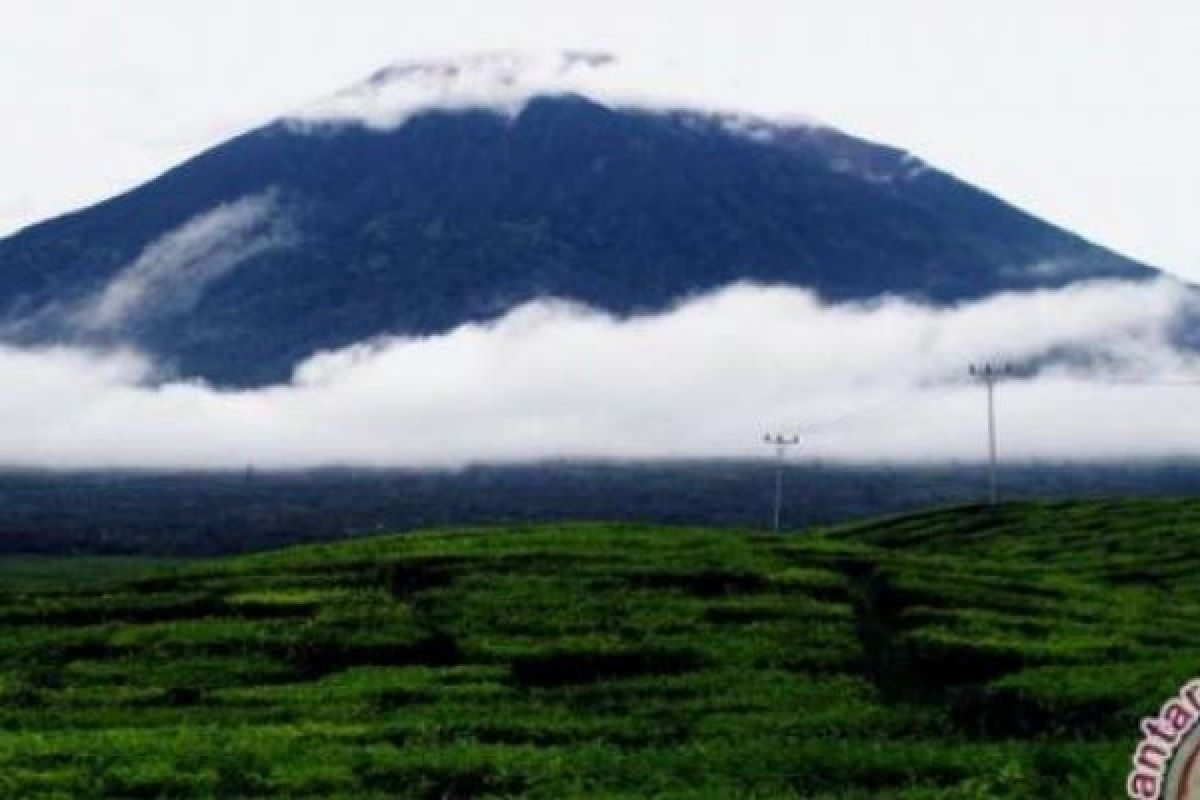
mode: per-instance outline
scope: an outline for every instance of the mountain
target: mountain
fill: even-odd
[[[1013,289],[1058,286],[1085,278],[1148,278],[1156,272],[1046,223],[907,154],[821,126],[612,100],[562,77],[603,72],[611,60],[595,54],[565,54],[544,72],[554,79],[522,83],[523,62],[486,60],[392,67],[322,105],[282,119],[217,146],[128,193],[0,240],[0,309],[7,342],[131,344],[153,355],[175,373],[232,386],[285,381],[296,363],[313,353],[387,334],[427,334],[488,318],[536,297],[560,297],[618,314],[660,310],[689,295],[742,281],[810,287],[832,301],[899,293],[943,304]]]

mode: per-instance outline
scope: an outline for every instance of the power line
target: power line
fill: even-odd
[[[1018,370],[1008,363],[984,362],[969,365],[969,375],[985,387],[987,395],[987,442],[989,469],[988,503],[995,506],[999,499],[998,472],[998,434],[995,390],[1002,380],[1021,378],[1023,383],[1033,384],[1040,380],[1101,386],[1133,386],[1170,388],[1200,385],[1200,378],[1188,375],[1132,376],[1064,374]],[[804,425],[806,433],[818,436],[838,431],[867,421],[877,423],[929,402],[918,387],[912,386],[905,393],[891,391],[875,402],[865,404],[855,409]],[[763,437],[765,442],[778,448],[783,439],[783,451],[777,452],[776,491],[773,529],[780,530],[782,469],[787,447],[799,444],[799,437],[770,434]],[[948,388],[954,384],[934,384],[934,388]]]
[[[840,428],[848,423],[867,419],[885,417],[904,409],[905,405],[911,405],[911,400],[907,403],[898,400],[894,397],[889,396],[878,402],[862,406],[854,410],[829,418],[805,425],[805,431],[811,433]],[[882,411],[886,411],[882,416],[878,413]]]
[[[1158,387],[1191,386],[1200,385],[1200,378],[1182,377],[1161,377],[1157,378],[1143,377],[1088,376],[1072,375],[1058,375],[1051,374],[1040,376],[1047,380],[1060,380],[1064,382],[1100,385],[1125,386],[1143,386]]]
[[[773,511],[773,523],[772,530],[777,535],[780,531],[780,527],[782,508],[783,472],[788,448],[799,444],[801,438],[797,435],[787,435],[780,433],[766,433],[763,438],[764,442],[775,447],[776,451],[775,487]]]

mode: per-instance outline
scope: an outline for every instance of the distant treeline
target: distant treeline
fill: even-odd
[[[345,469],[292,472],[190,472],[186,473],[9,471],[0,473],[0,553],[93,553],[200,555],[264,549],[294,543],[391,531],[456,525],[568,519],[633,520],[670,524],[764,527],[768,524],[773,487],[772,463],[720,461],[654,464],[547,463],[538,465],[474,467],[459,471],[365,470]],[[784,526],[791,529],[856,517],[936,506],[979,502],[986,495],[986,471],[975,465],[845,467],[807,463],[787,468]],[[1001,476],[1002,494],[1013,499],[1118,495],[1200,495],[1200,461],[1126,465],[1038,464],[1006,467]]]

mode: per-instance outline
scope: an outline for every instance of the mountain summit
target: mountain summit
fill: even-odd
[[[457,61],[392,66],[340,94],[214,148],[126,194],[0,240],[0,309],[8,342],[130,344],[155,356],[177,374],[231,386],[286,381],[296,364],[313,353],[389,334],[430,334],[494,316],[537,297],[564,298],[617,314],[662,310],[686,296],[743,281],[809,287],[833,302],[897,293],[945,304],[1007,290],[1059,286],[1086,278],[1149,278],[1155,272],[1039,220],[904,153],[818,125],[779,123],[757,117],[659,105],[620,89],[611,55],[566,53],[540,60],[501,54]]]
[[[292,113],[286,120],[300,127],[357,123],[379,130],[394,129],[415,115],[432,110],[488,110],[514,116],[532,99],[540,95],[581,94],[612,106],[656,105],[651,100],[638,100],[636,92],[621,88],[623,73],[615,56],[598,51],[563,51],[554,53],[498,52],[474,54],[452,59],[402,62],[383,68],[364,81]]]

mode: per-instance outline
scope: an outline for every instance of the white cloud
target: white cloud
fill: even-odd
[[[700,86],[690,88],[678,68],[660,59],[642,59],[639,63],[601,51],[559,50],[477,52],[456,57],[397,63],[376,72],[370,78],[289,114],[288,121],[299,129],[325,123],[359,123],[376,130],[394,129],[418,113],[433,109],[446,110],[481,109],[516,117],[532,98],[544,95],[579,94],[614,108],[689,109],[724,113],[726,129],[761,140],[772,133],[759,116],[722,109]],[[796,114],[776,115],[780,122],[792,125],[817,125],[816,121]]]
[[[529,53],[496,51],[446,59],[400,63],[382,69],[366,80],[300,109],[289,118],[295,123],[358,122],[375,129],[396,128],[416,113],[436,108],[449,110],[482,109],[516,115],[530,98],[540,92],[560,93],[598,90],[615,70],[616,62],[612,56],[600,53]]]
[[[86,332],[116,331],[131,323],[153,316],[167,316],[189,311],[198,300],[206,287],[253,257],[295,243],[296,235],[286,215],[279,208],[276,192],[269,190],[238,199],[197,215],[147,245],[135,261],[120,270],[106,286],[71,312],[70,324]]]
[[[383,340],[313,357],[299,367],[290,383],[256,390],[220,391],[195,382],[150,383],[155,365],[134,354],[0,348],[0,372],[7,388],[0,396],[0,462],[60,466],[303,466],[323,464],[438,466],[557,457],[650,458],[756,455],[765,427],[804,433],[807,453],[847,460],[976,458],[982,451],[982,391],[966,382],[966,364],[983,359],[1024,362],[1081,350],[1103,368],[1057,366],[1035,380],[1012,380],[999,393],[1002,451],[1012,457],[1128,457],[1200,453],[1200,423],[1188,402],[1199,387],[1159,385],[1153,379],[1197,373],[1196,358],[1171,345],[1172,326],[1193,308],[1189,293],[1176,283],[1082,285],[1060,290],[1008,294],[953,309],[934,309],[899,300],[825,307],[803,290],[741,286],[693,300],[667,313],[621,320],[561,303],[536,303],[515,310],[491,325],[470,325],[428,338]]]

